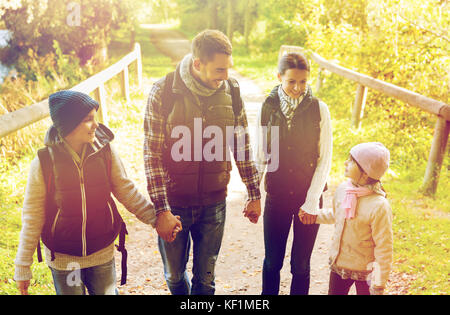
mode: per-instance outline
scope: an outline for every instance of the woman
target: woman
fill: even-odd
[[[292,278],[290,294],[309,294],[310,259],[319,226],[315,224],[303,224],[299,219],[298,213],[302,213],[304,223],[311,223],[320,207],[322,201],[321,196],[326,186],[327,177],[331,167],[332,145],[332,136],[330,115],[326,104],[314,97],[307,83],[310,71],[309,63],[302,54],[290,53],[281,57],[278,66],[278,78],[281,83],[274,88],[264,102],[259,116],[257,160],[261,178],[266,166],[275,164],[279,167],[268,167],[265,181],[266,197],[264,213],[264,230],[265,256],[263,268],[263,285],[262,294],[279,294],[280,273],[283,263],[288,235],[293,221],[294,238],[291,253],[291,268]],[[268,148],[264,147],[265,142],[269,143]]]
[[[34,252],[41,237],[45,247],[46,261],[52,273],[56,294],[84,295],[86,290],[92,295],[117,294],[114,258],[114,240],[120,232],[123,242],[126,230],[121,217],[111,197],[111,193],[131,212],[141,221],[154,227],[168,219],[156,215],[153,205],[138,191],[134,184],[127,176],[119,156],[110,143],[114,138],[113,133],[105,126],[96,122],[95,115],[100,105],[86,94],[74,91],[60,91],[49,96],[49,110],[53,124],[48,131],[45,138],[46,147],[38,151],[38,156],[32,161],[25,193],[22,217],[22,226],[19,245],[15,263],[15,279],[21,294],[28,294]],[[173,223],[178,223],[171,230],[172,240],[181,228],[181,223],[173,216]],[[123,253],[122,264],[127,257],[122,240],[118,248]]]

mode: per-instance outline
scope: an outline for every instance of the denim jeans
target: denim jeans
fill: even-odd
[[[162,238],[158,237],[158,244],[164,267],[164,273],[166,282],[170,290],[173,295],[213,295],[215,292],[215,265],[219,252],[221,246],[225,222],[226,202],[224,201],[217,204],[206,206],[198,206],[179,208],[175,207],[171,207],[173,215],[179,215],[182,223],[183,230],[177,234],[176,238],[172,243],[165,242]],[[186,271],[186,265],[188,261],[191,243],[191,238],[193,243],[193,269],[192,288]]]
[[[116,286],[116,275],[114,258],[110,262],[100,265],[92,267],[80,269],[76,269],[76,264],[74,264],[73,268],[67,267],[71,270],[58,270],[50,267],[57,296],[58,295],[86,295],[86,288],[87,288],[89,295],[117,295],[118,293]]]
[[[263,266],[262,295],[276,295],[279,293],[280,279],[280,271],[283,265],[288,235],[293,221],[293,227],[294,237],[291,252],[291,270],[292,278],[290,292],[291,295],[307,295],[309,291],[310,277],[310,259],[319,227],[319,224],[305,225],[298,219],[298,212],[303,202],[298,200],[291,200],[288,198],[273,198],[267,194],[265,205],[263,221],[264,221],[264,233],[265,255]]]

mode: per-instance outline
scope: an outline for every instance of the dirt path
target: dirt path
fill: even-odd
[[[257,295],[261,294],[262,268],[264,253],[262,216],[257,224],[253,224],[243,217],[242,212],[246,196],[246,190],[234,164],[228,189],[227,206],[227,215],[224,236],[221,249],[216,267],[216,294],[227,295],[252,294]],[[163,277],[163,267],[157,246],[157,234],[152,228],[139,223],[132,224],[138,220],[132,218],[128,228],[129,234],[127,245],[129,255],[127,284],[119,288],[120,294],[170,294]],[[333,229],[332,225],[321,225],[311,259],[311,281],[310,294],[327,294],[329,272],[327,263],[329,246]],[[178,62],[189,50],[189,41],[175,31],[153,27],[151,31],[151,39],[153,43],[159,50],[172,58],[174,63]],[[233,70],[230,74],[239,81],[248,117],[250,130],[255,124],[258,110],[264,97],[260,88],[250,80],[243,77]],[[284,265],[281,275],[280,294],[289,294],[291,276],[290,271],[290,250],[292,242],[292,230],[288,242]],[[325,205],[329,208],[331,201],[331,188],[325,195]],[[117,270],[120,271],[120,256],[116,255]],[[192,253],[187,267],[190,274],[192,266]],[[141,191],[145,193],[145,183],[139,182]],[[138,173],[143,174],[142,168]],[[265,199],[263,195],[262,206]]]

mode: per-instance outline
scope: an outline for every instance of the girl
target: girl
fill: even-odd
[[[332,139],[330,116],[327,105],[313,96],[311,89],[307,84],[310,71],[309,62],[302,54],[290,53],[281,57],[278,66],[278,78],[281,84],[276,86],[264,102],[259,117],[257,138],[258,142],[256,160],[261,177],[267,164],[265,182],[266,198],[264,212],[264,231],[265,253],[263,268],[263,283],[262,294],[278,295],[280,282],[280,273],[285,255],[286,243],[292,222],[293,222],[294,237],[292,248],[291,265],[292,280],[290,294],[308,294],[310,279],[310,259],[319,226],[318,224],[307,225],[300,222],[298,215],[301,208],[305,211],[304,218],[305,222],[310,223],[319,208],[322,193],[325,189],[327,177],[331,167]],[[264,142],[269,142],[269,147],[265,148]],[[279,138],[274,136],[278,130]]]
[[[330,263],[331,268],[329,290],[329,295],[346,295],[354,282],[358,295],[382,294],[390,272],[392,260],[393,245],[391,208],[380,182],[381,177],[388,170],[390,153],[381,143],[375,142],[358,144],[350,150],[349,158],[345,163],[345,176],[350,179],[340,185],[335,193],[333,204],[333,210],[322,209],[316,219],[316,223],[335,223],[336,227],[331,246]]]
[[[24,200],[21,235],[15,263],[15,279],[21,294],[28,294],[28,287],[32,278],[31,267],[34,252],[41,237],[45,246],[46,261],[52,273],[56,294],[85,294],[85,288],[91,294],[117,294],[114,258],[114,240],[121,232],[121,240],[118,248],[123,253],[122,264],[126,261],[126,252],[123,245],[126,229],[112,198],[111,193],[131,212],[141,221],[154,227],[169,223],[172,240],[181,227],[180,222],[168,212],[156,218],[153,205],[139,193],[132,181],[127,176],[119,156],[110,144],[114,137],[113,133],[105,126],[96,122],[95,114],[99,107],[98,103],[87,95],[76,91],[60,91],[49,96],[49,110],[53,124],[47,132],[45,139],[46,148],[39,150],[38,155],[31,164]]]

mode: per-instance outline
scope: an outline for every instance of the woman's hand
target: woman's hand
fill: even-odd
[[[317,215],[312,215],[307,213],[301,209],[300,210],[298,215],[300,220],[303,224],[308,225],[315,224],[317,217]]]

